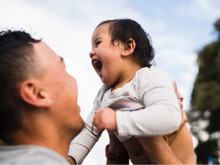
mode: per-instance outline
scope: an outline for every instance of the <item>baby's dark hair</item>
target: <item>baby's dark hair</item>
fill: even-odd
[[[154,60],[154,51],[149,34],[145,32],[141,25],[136,22],[136,21],[129,19],[115,19],[111,20],[107,20],[100,23],[96,28],[97,28],[102,25],[107,23],[110,24],[109,27],[109,32],[111,36],[113,44],[116,41],[120,41],[126,44],[130,41],[129,38],[131,38],[135,41],[136,45],[133,55],[134,60],[142,67],[149,67],[153,65],[154,63],[153,58]]]

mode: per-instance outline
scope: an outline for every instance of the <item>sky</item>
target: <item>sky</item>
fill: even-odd
[[[207,44],[217,39],[213,24],[220,16],[220,0],[137,0],[44,0],[0,0],[0,30],[5,30],[9,29],[16,30],[24,30],[30,33],[36,38],[41,38],[45,42],[59,55],[63,57],[67,67],[67,71],[77,79],[78,87],[78,103],[81,108],[81,115],[85,121],[93,106],[93,100],[102,84],[92,67],[89,55],[91,48],[91,36],[96,26],[103,20],[121,18],[130,18],[136,20],[145,30],[151,37],[155,51],[155,61],[157,66],[165,70],[172,79],[176,80],[178,89],[184,98],[183,104],[186,111],[190,110],[190,103],[191,93],[197,70],[197,65],[196,61],[198,52]],[[104,154],[105,145],[108,144],[108,136],[105,131],[100,139],[84,161],[83,164],[105,164],[105,152]]]

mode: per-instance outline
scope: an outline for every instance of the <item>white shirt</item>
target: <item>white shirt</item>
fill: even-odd
[[[49,164],[65,165],[69,165],[68,161],[62,156],[57,153],[56,152],[44,147],[31,145],[18,145],[14,146],[1,146],[0,149],[0,164],[17,164],[22,165],[26,164],[27,165],[32,164],[36,164],[40,165],[40,164],[44,165]]]

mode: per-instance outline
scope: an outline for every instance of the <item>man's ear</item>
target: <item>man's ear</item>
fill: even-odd
[[[136,45],[135,41],[131,38],[130,38],[126,41],[124,49],[122,52],[122,56],[127,56],[133,54],[134,51],[136,47]]]
[[[19,89],[19,93],[22,99],[27,103],[37,107],[50,107],[52,103],[51,99],[49,98],[48,94],[44,89],[40,88],[40,83],[36,80],[27,80],[23,82],[20,85]]]

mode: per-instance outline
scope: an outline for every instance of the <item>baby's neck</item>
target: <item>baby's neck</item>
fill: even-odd
[[[119,81],[112,85],[111,91],[113,91],[119,88],[120,88],[132,80],[138,70],[142,68],[138,65],[133,65],[133,66],[127,69],[125,73]]]

